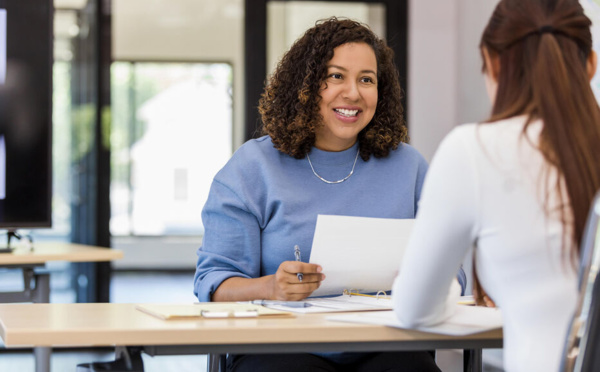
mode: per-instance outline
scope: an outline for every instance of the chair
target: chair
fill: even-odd
[[[207,355],[207,372],[225,372],[226,370],[226,354],[218,354],[212,353]]]
[[[577,305],[567,336],[561,364],[561,371],[567,372],[578,371],[576,372],[600,371],[600,278],[598,274],[600,267],[600,191],[596,196],[591,206],[582,242],[578,282],[579,293]]]

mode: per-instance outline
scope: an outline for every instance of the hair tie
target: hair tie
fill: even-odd
[[[548,33],[553,33],[556,31],[554,27],[550,25],[545,25],[541,27],[537,30],[537,33],[541,35],[541,34]]]

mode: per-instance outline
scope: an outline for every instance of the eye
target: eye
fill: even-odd
[[[332,73],[327,77],[334,79],[341,79],[342,77],[343,76],[339,73]]]
[[[360,78],[360,82],[363,83],[375,84],[375,82],[374,78],[367,76]]]

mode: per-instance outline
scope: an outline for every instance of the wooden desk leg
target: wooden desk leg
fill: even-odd
[[[463,356],[463,368],[464,372],[482,372],[482,349],[465,349]]]
[[[50,283],[50,277],[49,273],[34,274],[35,282],[35,287],[33,291],[33,302],[38,303],[49,303]],[[51,347],[34,347],[35,363],[35,372],[50,372],[51,366]]]

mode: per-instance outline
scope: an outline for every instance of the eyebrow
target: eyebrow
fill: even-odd
[[[339,69],[343,71],[348,71],[347,69],[341,66],[335,65],[329,65],[326,67],[331,68],[335,68]],[[374,75],[377,75],[375,71],[371,70],[362,70],[359,72],[364,73],[370,73]]]

